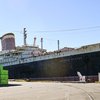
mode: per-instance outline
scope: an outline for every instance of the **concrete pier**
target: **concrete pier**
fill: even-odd
[[[69,83],[53,82],[10,82],[8,83],[12,85],[11,86],[5,87],[0,87],[0,100],[100,100],[100,83]],[[91,99],[92,98],[94,99]]]

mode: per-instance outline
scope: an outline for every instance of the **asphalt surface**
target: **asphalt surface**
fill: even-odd
[[[0,100],[100,100],[100,83],[69,83],[53,82],[9,82],[10,85],[6,87],[0,87]]]

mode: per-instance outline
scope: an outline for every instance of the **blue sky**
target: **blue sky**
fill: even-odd
[[[39,31],[48,31],[76,29],[83,28],[91,27],[100,26],[100,0],[0,0],[0,36],[1,36],[6,33],[11,32],[12,32],[15,34],[16,40],[16,45],[23,45],[23,36],[22,32],[24,27],[27,29],[27,33],[28,35],[27,40],[27,44],[33,45],[33,38],[37,36],[37,40],[36,44],[40,46],[40,38],[43,37],[44,39],[44,48],[46,48],[48,50],[56,50],[57,48],[57,40],[60,40],[60,48],[67,47],[79,47],[83,45],[98,43],[100,42],[100,28],[96,28],[83,30],[71,31],[48,32],[36,32]],[[1,49],[1,45],[0,47]]]

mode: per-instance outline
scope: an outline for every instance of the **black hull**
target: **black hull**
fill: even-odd
[[[77,76],[77,71],[81,72],[82,75],[97,75],[100,70],[100,52],[91,52],[93,53],[88,53],[75,55],[71,56],[64,57],[51,59],[39,61],[37,61],[29,63],[15,65],[9,66],[4,67],[4,69],[8,69],[9,71],[9,78],[15,78],[13,79],[22,78],[37,78],[54,77],[60,77],[73,76]]]

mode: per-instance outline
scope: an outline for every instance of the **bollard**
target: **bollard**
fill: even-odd
[[[98,73],[98,80],[100,83],[100,73]]]

